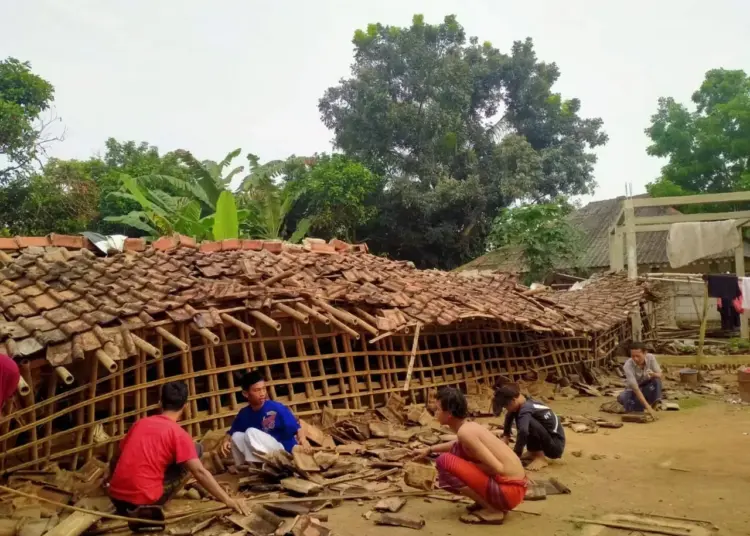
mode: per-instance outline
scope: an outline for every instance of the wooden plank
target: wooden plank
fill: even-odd
[[[712,194],[703,194],[683,196],[677,196],[653,198],[632,198],[634,207],[646,207],[675,206],[693,204],[701,204],[731,202],[742,201],[750,201],[750,191],[735,192]]]
[[[684,214],[676,214],[657,216],[644,216],[635,218],[635,226],[644,225],[670,224],[688,222],[696,222],[730,220],[734,219],[739,220],[750,219],[750,211],[732,211],[728,212],[706,213]]]

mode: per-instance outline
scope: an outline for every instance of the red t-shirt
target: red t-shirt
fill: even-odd
[[[136,505],[145,505],[154,504],[164,493],[163,482],[166,469],[171,464],[181,464],[198,457],[194,443],[190,435],[171,419],[162,415],[156,415],[139,420],[131,428],[120,444],[120,457],[110,484],[110,497]]]

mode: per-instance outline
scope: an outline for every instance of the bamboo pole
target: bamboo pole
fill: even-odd
[[[74,377],[65,367],[61,366],[56,366],[55,371],[57,375],[66,385],[71,385],[74,381]]]
[[[360,339],[360,334],[350,327],[342,322],[331,314],[330,313],[328,317],[331,324],[350,335],[352,337],[358,340]]]
[[[96,357],[99,361],[110,373],[114,373],[118,368],[117,363],[105,352],[101,349],[97,349],[95,353]]]
[[[263,286],[269,286],[275,283],[292,276],[296,274],[300,270],[296,269],[291,269],[273,276],[266,280],[259,283]]]
[[[199,335],[204,339],[211,345],[215,345],[219,344],[220,340],[218,336],[207,328],[202,328],[193,323],[190,323],[189,326],[191,330]]]
[[[277,332],[281,331],[281,324],[275,320],[270,317],[259,311],[254,310],[250,310],[249,313],[251,316],[275,330]]]
[[[285,304],[281,303],[277,303],[276,308],[302,323],[305,324],[309,323],[309,315],[300,312],[292,308]]]
[[[410,357],[405,381],[403,386],[402,391],[408,391],[412,375],[417,354],[420,333],[422,325],[418,323],[415,329]]]
[[[131,333],[130,336],[132,340],[136,347],[140,349],[152,357],[157,359],[161,357],[161,352],[155,347],[143,339]]]
[[[708,283],[705,282],[703,292],[703,307],[700,327],[699,332],[699,337],[697,353],[697,365],[700,366],[702,358],[704,357],[704,347],[708,316],[708,302],[709,298],[708,291]]]
[[[30,387],[26,381],[23,377],[24,376],[19,376],[18,385],[18,392],[21,396],[25,397],[29,395],[31,391]]]
[[[30,417],[31,433],[32,460],[33,460],[35,466],[38,459],[38,437],[36,419],[37,407],[35,401],[35,391],[31,389],[26,399],[26,401],[32,409]],[[33,384],[30,365],[28,361],[24,360],[19,368],[22,376],[26,378],[26,381]]]
[[[297,302],[296,305],[297,309],[313,317],[320,322],[327,325],[330,324],[330,319],[323,314],[301,302]]]
[[[162,327],[156,327],[155,331],[170,343],[174,346],[183,351],[186,351],[188,348],[187,344],[178,337],[173,334]]]
[[[237,328],[245,333],[251,337],[256,335],[256,330],[251,326],[226,313],[220,313],[220,317],[226,322]]]

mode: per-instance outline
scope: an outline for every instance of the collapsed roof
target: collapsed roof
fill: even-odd
[[[413,324],[448,325],[471,319],[489,319],[515,324],[519,329],[570,334],[608,328],[622,321],[647,295],[645,284],[619,275],[604,276],[580,291],[534,294],[508,274],[493,274],[470,277],[434,270],[418,270],[409,262],[395,261],[367,253],[365,245],[354,246],[338,241],[308,241],[304,247],[271,241],[231,240],[198,244],[186,237],[165,237],[148,246],[141,240],[127,239],[124,252],[100,258],[83,237],[52,235],[48,237],[0,239],[0,351],[17,358],[43,357],[58,366],[110,342],[127,348],[129,331],[188,321],[209,329],[227,319],[221,313],[242,308],[274,317],[290,315],[288,308],[327,315],[331,306],[347,309],[373,334],[386,334]]]

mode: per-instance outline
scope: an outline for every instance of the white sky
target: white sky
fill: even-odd
[[[661,95],[687,102],[708,69],[720,67],[750,70],[750,0],[583,0],[519,2],[504,0],[275,0],[0,0],[0,57],[12,56],[31,62],[33,69],[56,87],[56,109],[67,129],[66,140],[53,148],[53,156],[81,159],[102,151],[106,139],[147,141],[164,151],[186,147],[201,158],[219,159],[237,146],[266,160],[330,150],[331,134],[320,121],[316,105],[324,90],[349,73],[353,31],[372,22],[406,26],[414,13],[424,13],[427,22],[439,23],[446,14],[455,13],[469,34],[489,41],[506,53],[514,40],[533,37],[539,59],[558,62],[562,75],[555,89],[565,97],[580,97],[584,116],[601,116],[611,141],[599,153],[596,200],[624,194],[624,183],[633,182],[635,194],[657,175],[662,164],[644,153],[648,140],[643,131]]]

